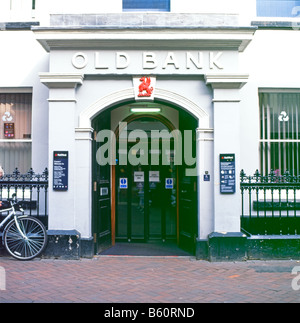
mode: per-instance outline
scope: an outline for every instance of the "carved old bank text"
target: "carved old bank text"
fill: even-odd
[[[224,67],[222,60],[223,52],[199,51],[194,51],[160,52],[162,51],[152,52],[111,52],[104,51],[102,52],[87,53],[83,52],[78,52],[73,55],[71,62],[74,68],[81,69],[92,66],[96,70],[108,70],[110,69],[125,70],[134,65],[142,68],[143,70],[154,71],[158,69],[167,70],[186,70],[195,69],[199,70],[206,69],[212,69],[222,70]]]

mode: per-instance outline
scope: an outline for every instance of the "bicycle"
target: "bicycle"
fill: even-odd
[[[40,255],[44,249],[47,243],[47,232],[45,227],[41,221],[33,217],[25,215],[20,202],[17,201],[16,194],[13,194],[11,199],[8,199],[10,206],[0,211],[0,214],[4,212],[8,212],[8,214],[0,224],[0,231],[5,226],[2,236],[2,242],[10,255],[19,260],[30,260]],[[21,214],[16,213],[21,211]]]

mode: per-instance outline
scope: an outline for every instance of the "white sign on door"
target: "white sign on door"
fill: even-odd
[[[159,171],[149,171],[149,182],[160,182],[159,175]]]
[[[144,182],[144,172],[139,171],[135,171],[134,174],[134,182]]]

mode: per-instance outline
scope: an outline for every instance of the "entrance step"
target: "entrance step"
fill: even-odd
[[[118,242],[112,247],[103,251],[100,255],[124,256],[192,256],[191,254],[181,249],[174,243],[165,242],[165,243],[161,242],[145,243],[132,243]]]

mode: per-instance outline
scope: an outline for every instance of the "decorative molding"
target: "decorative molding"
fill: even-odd
[[[63,14],[59,13],[50,15],[50,26],[59,26],[63,27],[78,26],[98,26],[102,28],[109,28],[113,26],[116,28],[155,28],[179,28],[183,26],[187,28],[203,26],[223,27],[228,26],[239,26],[239,15],[235,13],[228,13],[224,14],[220,13],[189,13],[163,12],[164,11],[155,12],[147,11],[149,12],[125,10],[125,12],[117,13],[69,14]]]
[[[128,101],[133,101],[135,98],[134,88],[131,88],[112,93],[104,97],[97,101],[92,105],[84,110],[79,117],[79,128],[91,128],[91,121],[96,115],[100,113],[105,109],[114,105],[117,104]],[[173,92],[158,88],[156,88],[155,99],[160,100],[163,102],[168,102],[178,106],[189,112],[196,117],[199,121],[199,125],[203,128],[209,128],[209,114],[200,107],[189,99],[178,94]]]
[[[0,93],[12,93],[16,94],[17,93],[31,93],[33,92],[33,88],[31,87],[0,87]]]
[[[49,88],[76,88],[77,85],[79,85],[83,84],[84,75],[83,74],[75,73],[67,73],[69,74],[61,73],[39,73],[40,81]]]
[[[159,99],[163,101],[169,102],[178,106],[184,109],[189,112],[197,118],[203,128],[208,128],[209,124],[209,116],[207,112],[200,107],[195,103],[189,99],[174,92],[173,92],[158,88],[156,88],[155,99]]]
[[[127,100],[134,100],[134,90],[133,88],[129,88],[124,90],[112,93],[102,98],[81,112],[79,116],[79,127],[82,128],[91,128],[91,119],[104,110],[109,107],[117,103],[129,101]]]
[[[125,28],[111,27],[106,28],[100,27],[86,27],[88,26],[77,27],[67,26],[69,27],[36,27],[32,29],[38,41],[48,53],[53,49],[101,49],[105,48],[114,49],[122,49],[126,48],[142,50],[150,48],[164,50],[168,49],[187,50],[195,49],[196,50],[235,50],[242,53],[251,41],[257,28],[251,27],[186,27],[182,28],[178,27],[167,28],[149,27],[138,28],[140,27]]]
[[[57,99],[52,99],[50,98],[46,100],[49,102],[75,102],[75,103],[78,101],[74,98],[75,99],[71,98],[67,98]]]
[[[214,141],[214,129],[210,128],[198,128],[196,129],[197,135],[197,141]]]
[[[75,140],[84,140],[91,141],[93,140],[91,136],[94,130],[93,128],[75,128]]]
[[[272,88],[266,88],[262,87],[258,89],[259,94],[260,93],[298,93],[299,95],[300,91],[300,88],[280,88],[276,87]]]
[[[0,29],[1,31],[8,30],[32,30],[30,29],[34,26],[39,26],[40,24],[40,22],[36,21],[27,21],[29,22],[23,21],[25,22],[1,22],[0,25]]]
[[[205,76],[205,80],[207,85],[211,85],[213,89],[241,89],[247,82],[249,78],[249,74],[206,74]]]
[[[213,99],[212,102],[215,103],[225,102],[226,104],[226,102],[237,103],[241,102],[241,100],[239,99]]]

